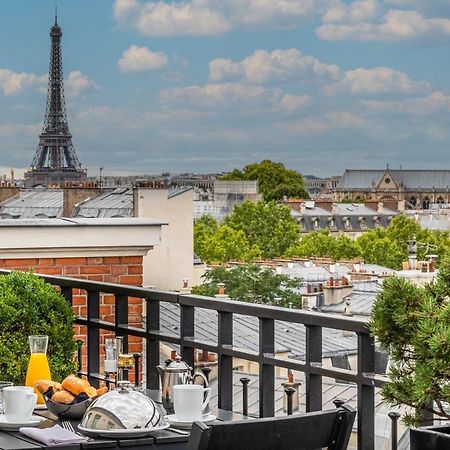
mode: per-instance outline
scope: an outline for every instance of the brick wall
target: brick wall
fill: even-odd
[[[28,271],[32,269],[35,273],[85,279],[95,281],[137,286],[142,286],[143,280],[143,256],[122,256],[114,257],[72,257],[50,258],[4,259],[0,259],[0,269]],[[141,299],[135,298],[129,298],[129,324],[135,326],[142,326],[143,304]],[[114,305],[115,301],[114,296],[103,294],[100,300],[100,319],[105,321],[114,322]],[[87,300],[85,290],[73,289],[73,311],[78,316],[87,316]],[[128,349],[129,353],[142,352],[142,339],[130,335]],[[75,337],[86,342],[86,327],[75,326]],[[86,353],[86,345],[83,345],[82,358],[82,367],[85,371],[87,366]],[[101,344],[105,343],[103,339],[115,337],[109,333],[105,332],[101,334]],[[102,370],[104,356],[100,356],[101,370]],[[129,380],[134,381],[132,373]],[[103,346],[101,346],[101,355],[103,355]]]

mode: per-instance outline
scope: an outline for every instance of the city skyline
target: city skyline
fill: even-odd
[[[449,48],[450,44],[450,6],[447,1],[389,0],[340,1],[336,0],[285,0],[241,2],[237,0],[187,0],[180,2],[137,0],[107,0],[100,2],[59,0],[58,21],[63,31],[62,43],[68,116],[78,157],[90,176],[96,175],[102,166],[104,175],[169,172],[219,172],[266,159],[283,162],[288,168],[324,176],[342,173],[345,168],[418,168],[444,168],[449,166],[450,116]],[[50,45],[49,31],[54,21],[54,1],[6,0],[0,4],[0,128],[1,174],[30,167],[37,145],[44,115]]]

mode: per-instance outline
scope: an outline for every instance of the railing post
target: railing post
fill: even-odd
[[[306,360],[307,370],[305,374],[306,388],[306,411],[309,412],[322,410],[322,376],[309,372],[315,363],[322,364],[322,328],[318,326],[306,325]]]
[[[218,348],[219,352],[218,357],[218,407],[222,409],[232,411],[233,405],[233,356],[225,355],[221,351],[226,347],[232,348],[233,342],[233,317],[232,313],[226,312],[218,312]]]
[[[288,386],[284,388],[287,398],[287,415],[292,415],[293,413],[293,394],[297,391],[293,388]]]
[[[73,295],[71,287],[61,287],[61,295],[67,300],[70,305],[72,305],[72,295]]]
[[[115,316],[116,336],[123,336],[123,353],[128,353],[128,335],[117,329],[117,327],[124,326],[128,326],[128,296],[120,295],[115,295]],[[128,370],[124,368],[123,373],[123,379],[126,380],[128,379]]]
[[[181,357],[190,367],[194,367],[194,357],[193,353],[194,349],[190,346],[186,346],[184,342],[186,338],[190,339],[194,339],[194,323],[195,311],[193,306],[185,305],[180,304],[180,337]]]
[[[157,367],[160,363],[160,341],[156,339],[146,336],[146,389],[158,390],[160,387],[160,382]],[[158,333],[160,329],[160,301],[154,300],[146,299],[146,329],[147,333],[156,332]]]
[[[93,374],[98,374],[100,371],[100,329],[92,326],[88,326],[87,335],[87,369],[89,382],[95,387],[99,387],[99,380],[90,376]],[[87,301],[88,321],[92,321],[99,320],[100,308],[100,293],[97,291],[89,291],[87,293]]]
[[[398,446],[398,420],[400,416],[399,412],[392,412],[388,413],[388,415],[391,420],[391,449],[393,450],[397,450]]]
[[[274,355],[275,342],[274,323],[274,319],[260,318],[259,321],[259,405],[260,417],[270,417],[274,416],[274,391],[275,387],[274,382],[275,370],[274,366],[264,363],[264,354]]]
[[[242,414],[246,416],[248,416],[248,385],[250,381],[251,380],[247,377],[243,377],[239,379],[242,384],[242,397],[243,407]]]
[[[373,384],[363,384],[361,377],[365,374],[373,374],[375,371],[375,349],[374,340],[368,333],[358,333],[358,380],[357,384],[358,390],[357,407],[358,415],[358,434],[357,439],[358,443],[357,450],[374,450],[375,418],[375,389]]]

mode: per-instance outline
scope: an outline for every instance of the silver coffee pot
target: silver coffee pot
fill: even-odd
[[[205,387],[208,387],[208,381],[204,374],[199,372],[192,374],[193,370],[186,362],[182,360],[180,356],[176,356],[175,361],[173,361],[165,367],[161,365],[157,366],[161,380],[162,394],[162,402],[164,407],[169,414],[173,413],[173,386],[181,384],[189,384],[194,383],[197,377],[201,377]]]

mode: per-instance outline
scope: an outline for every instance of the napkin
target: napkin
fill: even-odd
[[[19,430],[20,433],[44,444],[50,446],[55,446],[65,444],[81,443],[89,441],[87,437],[81,436],[58,425],[56,425],[50,428],[41,429],[30,427],[21,427]]]

